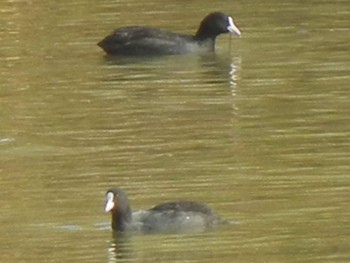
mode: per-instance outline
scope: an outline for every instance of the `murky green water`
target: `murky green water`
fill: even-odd
[[[0,2],[0,98],[1,102],[0,149],[0,232],[1,262],[223,262],[350,262],[350,194],[350,90],[349,5],[347,1],[263,1],[153,1],[146,3],[142,1],[5,1]],[[106,59],[96,43],[117,26],[141,24],[165,28],[178,32],[193,33],[203,16],[214,10],[220,10],[233,15],[242,32],[242,38],[229,40],[228,35],[218,38],[216,55],[168,57],[148,60],[116,61]],[[241,223],[212,232],[193,235],[167,235],[133,236],[124,240],[113,240],[110,229],[104,225],[110,218],[103,213],[104,191],[115,184],[126,190],[135,209],[146,208],[163,201],[178,199],[191,199],[206,203],[224,217]]]

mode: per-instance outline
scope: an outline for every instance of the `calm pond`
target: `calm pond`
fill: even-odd
[[[348,1],[245,1],[183,1],[151,0],[55,1],[51,0],[25,1],[2,0],[0,4],[0,87],[1,109],[0,142],[0,262],[228,262],[350,262],[350,88],[350,7]],[[191,34],[195,32],[201,19],[210,12],[219,10],[233,16],[242,33],[241,38],[218,37],[216,54],[175,56],[152,59],[108,59],[96,43],[118,26],[145,25]],[[105,190],[116,185],[125,190],[134,209],[145,209],[164,201],[189,199],[206,203],[223,217],[239,223],[208,232],[193,234],[133,235],[126,238],[113,238],[109,224],[110,218],[104,211]]]

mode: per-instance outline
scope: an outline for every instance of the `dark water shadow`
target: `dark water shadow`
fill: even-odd
[[[239,223],[234,221],[227,221],[227,223],[214,228],[200,231],[188,231],[172,233],[162,232],[149,232],[145,233],[137,232],[122,233],[118,232],[113,232],[108,248],[108,262],[130,262],[137,259],[140,255],[138,250],[142,243],[142,249],[149,251],[148,256],[157,258],[162,257],[166,258],[169,257],[169,253],[175,253],[178,258],[182,262],[186,262],[197,253],[182,253],[183,246],[182,245],[187,243],[191,244],[195,242],[206,244],[214,242],[225,232],[229,232],[236,231]],[[168,247],[156,248],[165,241],[170,242]],[[178,253],[172,249],[169,250],[169,247],[173,248],[174,246],[178,246]],[[140,236],[143,242],[137,244],[140,240]],[[145,253],[141,252],[141,255]]]
[[[125,65],[143,63],[141,64],[145,63],[165,59],[163,58],[173,57],[175,56],[146,56],[148,55],[142,56],[133,56],[113,55],[104,55],[103,60],[103,62],[107,65]]]
[[[241,56],[230,53],[218,54],[210,51],[210,53],[200,54],[177,55],[165,56],[145,56],[139,57],[117,56],[111,56],[107,55],[103,58],[103,62],[110,71],[107,77],[104,78],[104,81],[110,82],[122,80],[144,79],[158,81],[164,79],[175,78],[184,74],[189,78],[193,75],[193,82],[201,82],[204,84],[227,84],[233,92],[239,78],[238,74],[241,66]]]

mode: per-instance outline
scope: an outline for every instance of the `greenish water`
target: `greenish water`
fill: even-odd
[[[5,1],[0,2],[0,98],[1,102],[0,149],[0,262],[195,262],[348,262],[350,258],[349,194],[350,186],[350,90],[349,5],[347,1],[263,1],[151,1],[146,3],[142,1]],[[215,9],[232,15],[242,32],[241,39],[222,36],[218,39],[216,55],[170,57],[148,60],[118,61],[106,59],[96,43],[119,25],[148,25],[186,33],[194,33],[201,18]],[[104,191],[115,184],[127,191],[134,209],[148,208],[160,202],[177,199],[190,199],[206,203],[224,217],[241,223],[212,232],[193,235],[167,235],[133,236],[124,240],[114,240],[108,227],[109,217],[103,213]]]

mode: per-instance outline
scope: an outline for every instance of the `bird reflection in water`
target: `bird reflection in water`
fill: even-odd
[[[130,244],[130,236],[126,233],[117,232],[113,232],[113,234],[112,238],[110,242],[110,245],[108,249],[108,261],[109,263],[116,262],[123,260],[128,260],[132,259],[132,250]]]

